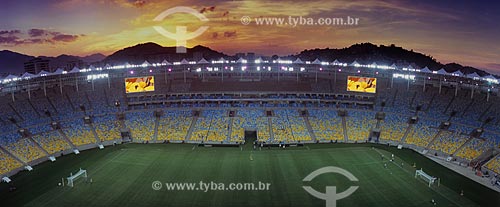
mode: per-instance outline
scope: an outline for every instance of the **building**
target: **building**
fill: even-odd
[[[75,67],[79,68],[83,68],[85,65],[85,63],[81,60],[75,60],[71,61],[68,61],[66,64],[65,69],[68,71],[74,68]]]
[[[50,67],[49,66],[50,61],[45,59],[38,58],[34,58],[34,59],[24,63],[24,68],[25,72],[31,73],[33,74],[37,74],[43,70],[48,71],[49,71]]]

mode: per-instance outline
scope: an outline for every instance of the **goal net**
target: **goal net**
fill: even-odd
[[[71,187],[73,187],[76,180],[80,178],[84,178],[86,180],[88,178],[87,171],[80,168],[80,170],[75,174],[71,173],[69,177],[67,177],[67,185]]]
[[[427,182],[429,187],[432,185],[437,183],[439,187],[439,179],[430,175],[426,173],[421,169],[420,170],[416,170],[415,174],[415,178],[420,178]]]

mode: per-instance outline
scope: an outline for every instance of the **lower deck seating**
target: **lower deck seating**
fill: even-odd
[[[240,117],[233,117],[232,119],[232,123],[230,139],[231,142],[240,142],[244,140],[245,127],[244,129],[243,126],[244,119]]]
[[[27,163],[32,161],[43,157],[47,155],[31,140],[27,138],[23,138],[16,142],[5,146],[7,150],[8,150],[17,157],[23,161]]]
[[[221,142],[227,140],[229,133],[229,118],[225,116],[226,111],[222,110],[206,110],[202,112],[202,116],[198,118],[193,130],[190,140],[196,141],[200,141]]]
[[[437,134],[439,130],[436,128],[432,128],[426,125],[420,124],[415,125],[412,131],[411,130],[405,140],[406,143],[422,147],[426,147],[432,139]]]
[[[261,142],[271,142],[271,136],[270,132],[269,121],[268,117],[259,117],[256,122],[257,124],[257,140]]]
[[[477,157],[483,152],[483,148],[482,147],[485,143],[483,140],[474,138],[456,153],[456,156],[469,160],[471,160]]]
[[[280,142],[285,141],[286,141],[292,137],[292,131],[290,125],[287,120],[286,120],[281,117],[273,117],[271,118],[272,122],[272,130],[274,137],[274,141]]]
[[[310,141],[312,140],[311,136],[307,128],[305,120],[303,117],[289,116],[288,117],[288,121],[289,121],[292,132],[293,135],[292,140],[289,139],[289,141]]]
[[[22,167],[22,163],[19,162],[19,161],[7,154],[2,151],[0,151],[0,175],[2,175],[13,170],[17,168]]]
[[[487,168],[493,171],[498,174],[500,174],[500,156],[495,156],[497,157],[493,158],[485,165],[486,167]]]
[[[65,124],[68,126],[64,126],[63,132],[66,136],[75,146],[79,146],[93,143],[97,143],[94,135],[92,132],[90,127],[84,124],[82,120],[78,119],[79,120],[74,120]]]
[[[125,125],[130,129],[131,135],[135,140],[149,141],[153,140],[154,136],[155,119],[154,118],[151,113],[141,112],[134,112],[126,114],[127,120],[125,121]]]
[[[400,141],[403,137],[405,134],[406,130],[408,126],[407,121],[402,116],[393,114],[387,114],[384,120],[385,121],[381,121],[381,133],[380,138],[385,140]]]
[[[366,141],[370,135],[370,130],[376,127],[376,122],[377,122],[373,113],[365,113],[354,111],[349,111],[349,116],[345,118],[347,119],[346,123],[348,139],[352,141]]]
[[[297,110],[275,110],[275,115],[277,116],[271,118],[272,122],[272,129],[274,137],[274,141],[281,142],[283,141],[290,142],[308,141],[312,140],[307,128],[304,118],[300,117]]]
[[[63,151],[71,148],[70,144],[62,137],[58,131],[49,131],[51,132],[46,132],[32,137],[36,142],[50,154],[54,154],[54,153]]]
[[[455,133],[448,131],[443,131],[435,140],[431,147],[431,149],[437,150],[450,155],[454,153],[462,144],[466,142],[468,137]]]
[[[191,115],[191,111],[166,111],[164,116],[161,117],[158,124],[158,135],[157,140],[180,141],[186,140],[185,139],[192,122],[193,118]]]
[[[108,141],[117,139],[121,138],[120,131],[121,126],[120,125],[119,121],[116,120],[115,117],[111,116],[102,116],[104,117],[95,118],[95,121],[93,125],[95,128],[96,133],[99,138],[101,142],[104,141]]]
[[[324,140],[322,141],[331,140],[344,140],[342,125],[342,119],[338,116],[334,110],[317,110],[309,110],[309,118],[308,118],[314,134],[315,134],[317,140]]]

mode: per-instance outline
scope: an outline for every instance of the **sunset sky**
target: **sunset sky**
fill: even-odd
[[[117,50],[140,43],[153,42],[166,46],[175,46],[175,41],[164,37],[154,30],[152,26],[163,26],[166,30],[174,32],[177,25],[187,26],[189,33],[202,26],[209,26],[208,30],[198,37],[187,41],[187,46],[191,47],[200,44],[231,55],[237,52],[252,52],[265,55],[284,55],[297,53],[304,49],[319,48],[342,48],[356,43],[369,42],[376,44],[393,44],[432,56],[442,63],[454,62],[500,73],[500,2],[451,0],[389,1],[371,1],[367,0],[341,1],[324,0],[316,1],[303,0],[295,1],[270,1],[256,0],[252,1],[178,0],[24,0],[3,2],[0,8],[0,51],[4,49],[31,55],[56,56],[62,54],[67,54],[83,56],[98,53],[108,55]],[[304,25],[293,27],[289,25],[271,26],[255,25],[255,17],[279,17],[288,18],[288,16],[309,18],[348,17],[359,18],[359,24],[350,26]],[[176,6],[185,6],[198,10],[210,20],[204,23],[190,14],[177,14],[166,17],[164,21],[156,22],[152,20],[163,11]],[[248,25],[243,25],[240,20],[242,16],[249,16],[253,21]]]

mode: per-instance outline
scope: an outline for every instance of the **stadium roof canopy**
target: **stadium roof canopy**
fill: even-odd
[[[432,73],[432,72],[427,66],[423,68],[419,71],[421,72],[426,73]]]
[[[24,79],[35,77],[35,75],[27,72],[26,72],[20,77]]]
[[[447,72],[442,68],[440,70],[436,71],[436,74],[445,75],[450,74]]]
[[[332,63],[322,62],[317,58],[312,61],[304,61],[297,57],[294,61],[290,60],[286,60],[279,57],[275,60],[271,63],[286,64],[302,64],[325,65],[330,65],[346,67],[350,66],[355,67],[362,67],[378,69],[401,69],[407,71],[414,72],[429,73],[441,75],[448,75],[467,78],[477,80],[483,80],[492,83],[499,83],[500,79],[490,74],[486,76],[482,77],[476,72],[465,75],[462,71],[458,70],[451,73],[446,72],[443,67],[442,69],[436,71],[430,70],[427,66],[421,69],[415,69],[414,64],[410,64],[406,67],[399,67],[394,63],[390,66],[374,63],[366,65],[358,63],[355,59],[351,64],[341,62],[336,59]],[[161,63],[150,64],[147,60],[140,65],[134,65],[127,63],[120,65],[116,65],[112,66],[108,64],[104,67],[95,67],[91,65],[87,68],[83,68],[81,69],[75,66],[70,71],[66,71],[60,68],[59,68],[54,72],[41,71],[40,73],[36,74],[25,73],[20,76],[13,75],[11,74],[6,77],[0,78],[0,83],[7,83],[13,81],[17,81],[25,79],[57,75],[70,74],[94,71],[99,71],[105,69],[123,69],[139,67],[155,67],[169,65],[174,65],[178,64],[182,65],[193,64],[205,64],[230,63],[222,57],[215,61],[209,61],[204,58],[198,61],[188,61],[187,59],[183,59],[179,62],[171,63],[164,59]],[[233,63],[245,64],[248,61],[240,57],[238,60],[229,62]],[[264,61],[261,57],[254,59],[255,63],[268,63],[268,61]]]
[[[357,61],[353,61],[349,66],[356,66],[360,65]]]
[[[455,71],[451,73],[453,76],[457,76],[462,77],[464,76],[464,73],[459,70],[458,70],[456,71]]]
[[[142,65],[148,66],[152,66],[151,65],[147,60],[143,62]]]
[[[317,65],[321,64],[321,62],[317,57],[312,63],[313,64],[319,64]]]
[[[79,73],[80,71],[80,69],[79,68],[75,66],[72,70],[69,71],[69,73]]]
[[[40,71],[36,76],[38,77],[51,75],[52,74],[44,70]]]
[[[167,65],[173,65],[171,63],[166,60],[164,60],[163,59],[162,64]]]
[[[202,58],[199,62],[198,60],[198,64],[208,64],[209,62],[204,58]]]
[[[238,63],[246,63],[246,60],[241,57],[235,62]]]
[[[189,64],[189,63],[186,59],[182,59],[180,63],[182,65]]]
[[[298,58],[292,63],[297,64],[303,64],[304,62],[299,58]]]
[[[63,69],[59,68],[54,72],[53,71],[52,75],[59,75],[66,74],[66,73]]]

